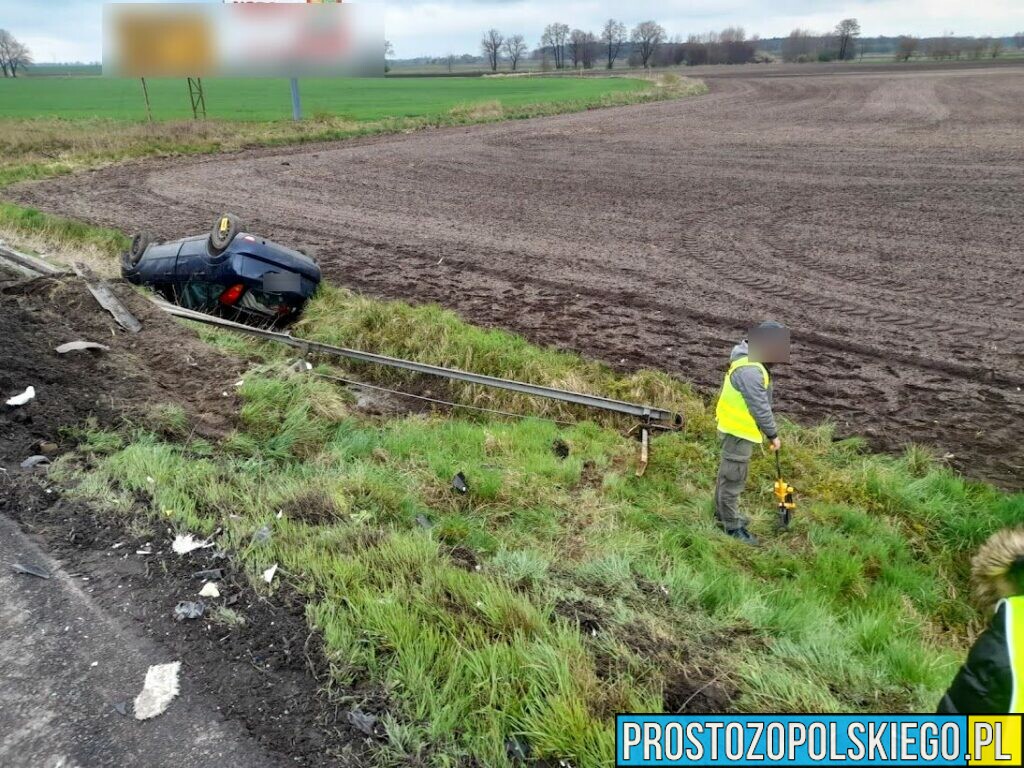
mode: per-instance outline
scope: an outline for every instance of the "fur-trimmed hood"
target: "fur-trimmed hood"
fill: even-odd
[[[1024,527],[1011,529],[1005,529],[994,534],[979,550],[972,561],[972,583],[974,595],[980,606],[992,609],[1002,599],[1024,594]]]

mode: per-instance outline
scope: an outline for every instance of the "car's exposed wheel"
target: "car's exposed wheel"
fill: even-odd
[[[148,247],[154,242],[154,237],[149,233],[143,232],[134,235],[127,256],[127,261],[131,267],[137,266]]]
[[[215,254],[220,254],[229,246],[241,229],[241,226],[237,218],[231,214],[223,214],[215,223],[211,231],[209,239],[210,250]]]

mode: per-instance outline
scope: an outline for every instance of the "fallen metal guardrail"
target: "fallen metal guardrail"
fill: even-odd
[[[682,426],[681,415],[668,410],[555,388],[469,372],[335,346],[297,337],[287,332],[267,330],[246,325],[184,308],[156,299],[155,303],[168,314],[279,343],[308,352],[325,354],[453,380],[515,392],[530,396],[554,400],[634,417],[655,428],[675,429]]]
[[[153,302],[170,315],[287,345],[308,354],[312,352],[336,356],[361,362],[380,365],[453,380],[510,391],[535,397],[553,400],[641,419],[640,423],[629,432],[641,442],[636,476],[644,476],[649,463],[652,431],[668,431],[682,429],[683,421],[681,414],[647,405],[638,404],[469,372],[335,346],[296,337],[287,332],[273,331],[249,326],[180,307],[154,297]]]

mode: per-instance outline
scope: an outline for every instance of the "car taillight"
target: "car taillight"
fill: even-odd
[[[225,290],[219,297],[219,301],[222,305],[229,306],[235,305],[241,298],[245,290],[244,284],[236,284]]]

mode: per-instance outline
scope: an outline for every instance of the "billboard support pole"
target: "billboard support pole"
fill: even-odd
[[[293,120],[297,122],[302,120],[301,101],[300,97],[298,79],[293,76],[290,81]]]
[[[145,78],[140,78],[144,95],[148,119],[149,123],[153,123],[153,120],[149,96]]]
[[[198,120],[200,111],[204,120],[206,119],[206,111],[205,96],[201,78],[196,78],[188,77],[188,84],[191,106],[194,120]]]

